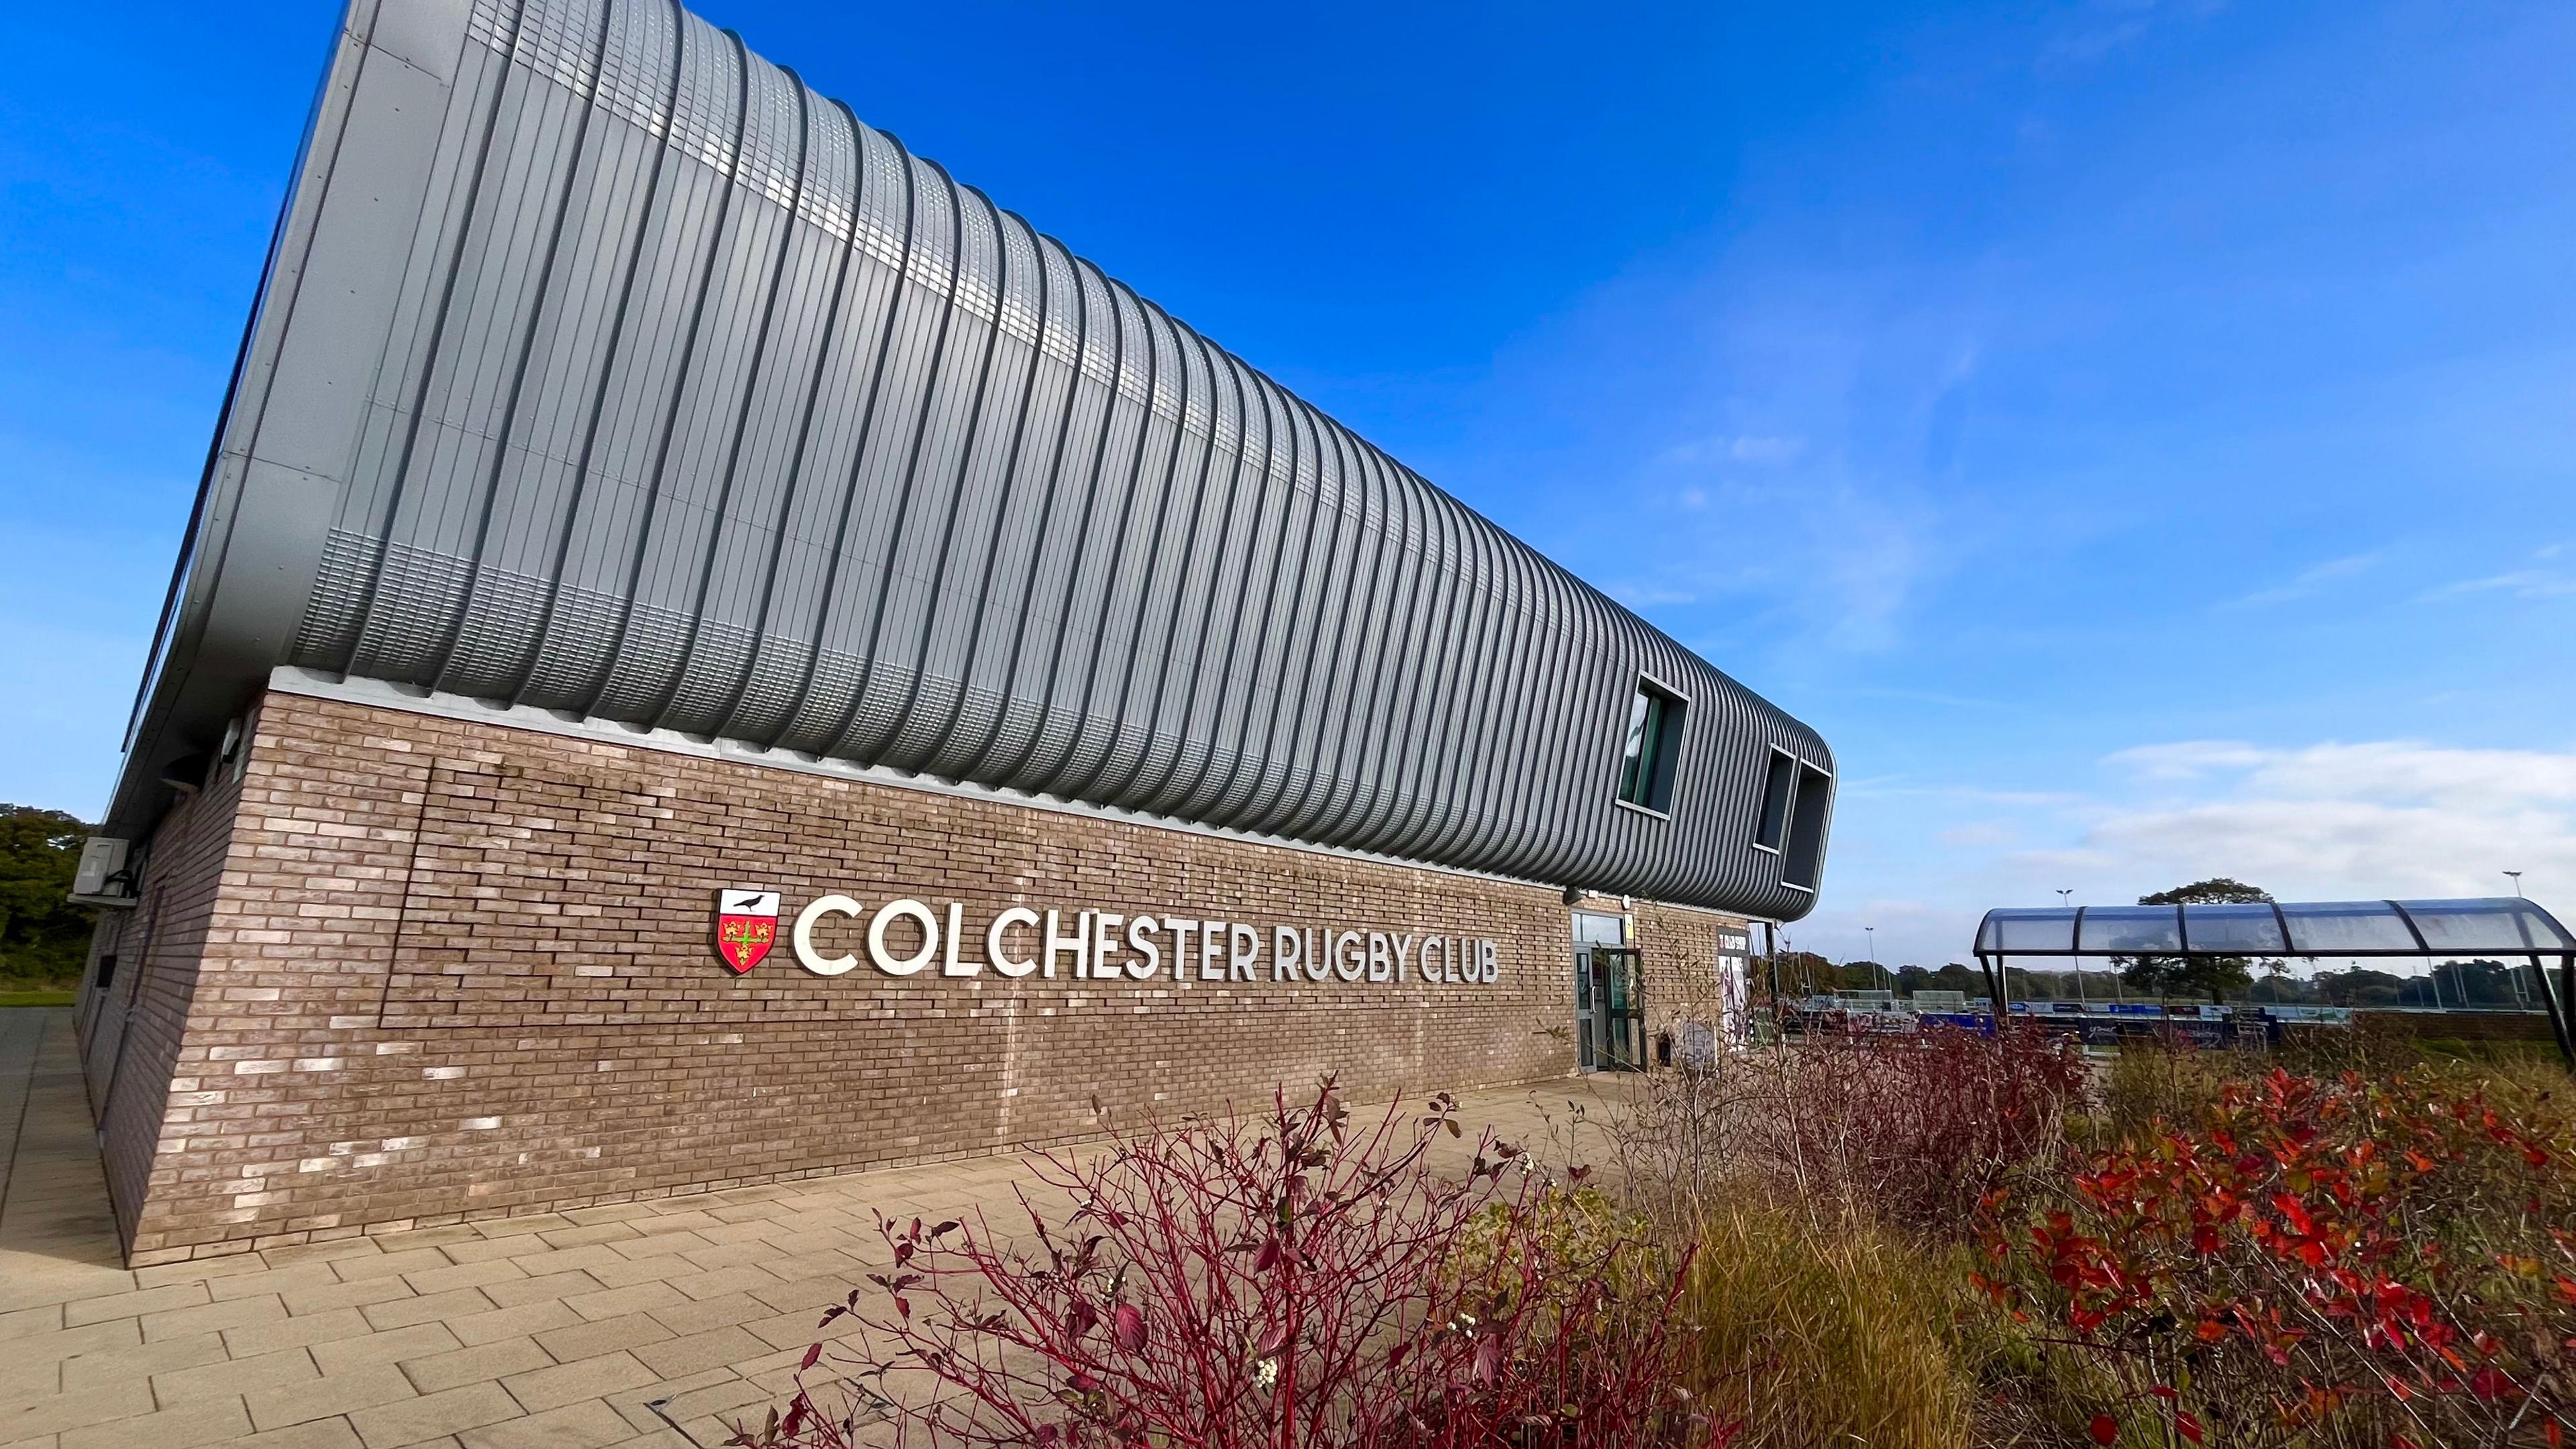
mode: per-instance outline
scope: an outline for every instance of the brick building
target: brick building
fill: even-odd
[[[310,1238],[963,1154],[1254,1100],[1327,1071],[1369,1096],[1643,1065],[1681,1017],[1707,1018],[1758,923],[1803,916],[1821,876],[1833,764],[1817,735],[1056,243],[665,0],[356,0],[341,28],[145,677],[109,819],[81,885],[106,913],[82,1001],[83,1042],[120,1222],[138,1264]]]

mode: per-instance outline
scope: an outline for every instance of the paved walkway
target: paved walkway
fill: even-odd
[[[1008,1207],[1017,1161],[987,1158],[361,1238],[133,1271],[121,1266],[66,1010],[0,1010],[0,1442],[63,1449],[182,1449],[218,1443],[285,1449],[580,1449],[608,1445],[716,1449],[732,1423],[781,1400],[821,1312],[887,1259],[871,1215],[939,1217]],[[1528,1141],[1582,1089],[1571,1082],[1467,1098],[1464,1121]]]

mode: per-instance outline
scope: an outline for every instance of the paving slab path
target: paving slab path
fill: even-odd
[[[206,1444],[274,1449],[595,1449],[716,1449],[742,1420],[783,1399],[821,1313],[888,1259],[874,1217],[1006,1215],[1026,1174],[1018,1156],[986,1157],[323,1242],[131,1271],[123,1266],[78,1063],[69,1010],[0,1009],[0,1445],[68,1449],[189,1449]],[[1529,1142],[1593,1093],[1574,1081],[1462,1096],[1462,1122]]]

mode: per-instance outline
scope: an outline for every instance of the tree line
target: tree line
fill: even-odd
[[[0,803],[0,989],[18,990],[68,987],[77,983],[83,969],[96,911],[68,901],[82,846],[93,827],[68,813]]]
[[[2256,1004],[2385,1007],[2515,1008],[2535,1005],[2540,999],[2527,967],[2486,959],[2440,962],[2425,975],[2404,976],[2363,966],[2293,977],[2289,958],[2113,956],[2105,970],[2054,969],[2016,964],[2010,966],[2010,993],[2016,1000],[2106,1002],[2114,999],[2244,1001]],[[1903,997],[1923,991],[1955,991],[1982,1001],[1989,987],[1979,970],[1954,961],[1934,970],[1915,965],[1891,968],[1868,960],[1836,964],[1813,952],[1790,951],[1779,954],[1777,982],[1782,995],[1794,997],[1841,991],[1892,989]],[[2270,893],[2232,878],[2215,877],[2138,898],[2141,905],[2270,903]]]

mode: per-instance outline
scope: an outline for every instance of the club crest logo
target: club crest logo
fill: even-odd
[[[781,897],[779,893],[725,888],[718,892],[715,942],[720,958],[737,976],[748,972],[766,958],[776,940]]]

